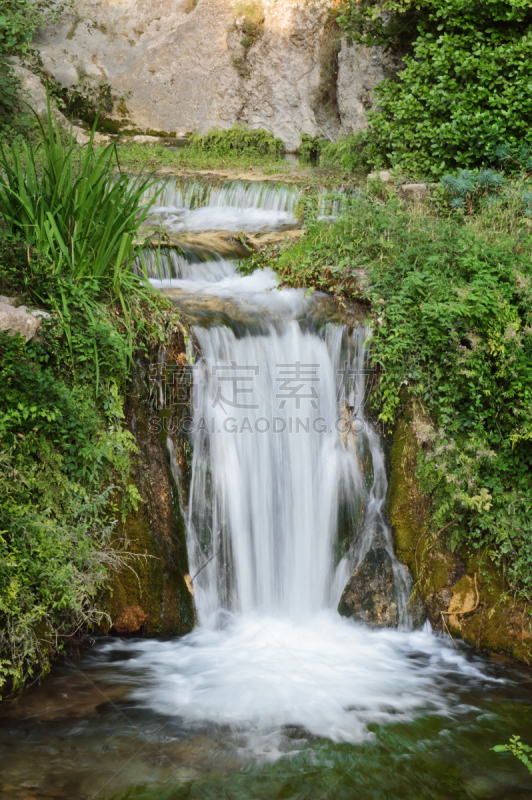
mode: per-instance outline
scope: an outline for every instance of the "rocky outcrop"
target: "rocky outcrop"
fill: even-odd
[[[532,663],[532,630],[530,622],[530,605],[516,599],[505,583],[504,577],[484,552],[464,548],[452,553],[446,544],[445,532],[430,536],[430,498],[422,493],[416,478],[417,454],[420,446],[413,429],[413,422],[419,432],[424,424],[423,410],[418,404],[405,402],[403,414],[394,432],[391,456],[391,473],[388,496],[388,516],[392,524],[396,554],[400,561],[409,567],[414,580],[414,592],[421,601],[425,614],[433,627],[480,650],[506,653],[525,663]]]
[[[24,337],[27,342],[34,337],[42,322],[42,318],[50,316],[47,312],[37,310],[31,311],[24,305],[18,307],[14,307],[15,299],[0,295],[0,331],[6,331],[11,335],[19,334]]]
[[[247,36],[242,21],[242,4],[231,0],[160,0],[140,4],[134,0],[110,3],[105,0],[75,0],[59,24],[43,32],[37,42],[44,69],[65,87],[107,84],[113,89],[114,118],[138,129],[181,133],[229,127],[238,122],[254,128],[266,128],[283,139],[288,150],[296,150],[302,132],[331,138],[365,127],[367,110],[373,105],[373,88],[383,79],[386,67],[380,49],[367,50],[339,41],[326,45],[332,35],[325,4],[309,4],[302,0],[249,0],[248,6],[263,6],[262,20],[253,37]],[[334,109],[321,100],[323,84],[335,80]]]
[[[180,504],[180,488],[176,484],[167,444],[167,434],[164,426],[154,426],[152,417],[159,414],[150,403],[150,365],[144,361],[138,365],[138,370],[128,394],[126,410],[128,425],[134,436],[139,452],[133,456],[133,468],[131,480],[143,499],[136,511],[130,511],[124,521],[119,519],[115,534],[118,547],[132,554],[119,572],[114,573],[102,601],[102,609],[109,615],[101,630],[104,634],[110,631],[120,634],[177,635],[189,632],[195,623],[192,593],[187,585],[188,567],[185,526]],[[178,357],[185,358],[183,335],[178,331],[169,340],[163,353],[157,355],[171,368]],[[119,507],[120,498],[115,497],[115,506]],[[176,441],[175,448],[181,448],[182,444]]]
[[[373,538],[372,545],[351,577],[342,594],[338,608],[340,614],[373,627],[397,627],[399,620],[398,606],[394,598],[394,577],[392,559],[388,551],[382,534],[378,533]]]

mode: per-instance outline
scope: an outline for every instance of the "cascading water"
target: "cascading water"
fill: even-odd
[[[422,712],[452,713],[441,674],[479,676],[477,669],[426,630],[411,632],[407,604],[410,586],[407,573],[394,556],[390,531],[384,515],[387,482],[379,438],[364,415],[369,328],[318,324],[315,313],[321,299],[293,289],[278,289],[275,275],[268,270],[240,277],[231,261],[217,261],[206,269],[192,265],[165,267],[171,276],[169,295],[179,299],[196,323],[192,331],[203,355],[195,369],[192,438],[194,452],[188,513],[188,547],[199,625],[193,633],[176,642],[135,642],[134,655],[122,665],[143,678],[131,697],[160,713],[174,715],[193,728],[219,725],[242,737],[255,756],[271,760],[294,745],[286,736],[287,726],[337,741],[356,742],[368,737],[367,723],[411,719]],[[395,598],[400,628],[375,631],[340,617],[335,609],[344,585],[377,538],[383,541],[393,565]]]
[[[150,222],[161,224],[170,234],[186,231],[225,230],[231,231],[258,232],[293,227],[297,222],[293,212],[299,196],[299,189],[281,184],[253,182],[232,181],[216,186],[194,182],[167,181],[157,199],[157,205],[151,209]],[[153,189],[161,189],[160,183]]]
[[[324,334],[302,330],[298,320],[268,325],[263,333],[238,337],[226,327],[195,328],[195,334],[205,360],[195,388],[197,397],[193,440],[194,454],[189,523],[189,553],[196,570],[207,561],[197,580],[197,608],[202,623],[212,619],[220,609],[245,609],[279,613],[299,621],[318,611],[338,605],[339,594],[352,570],[366,553],[377,530],[383,533],[396,567],[397,594],[403,625],[407,625],[408,577],[393,555],[390,533],[381,514],[387,486],[378,437],[364,417],[367,329],[362,326],[349,335],[343,327],[328,325]],[[337,569],[334,558],[340,504],[351,521],[355,541]],[[372,465],[370,481],[364,479],[361,462],[365,455]]]

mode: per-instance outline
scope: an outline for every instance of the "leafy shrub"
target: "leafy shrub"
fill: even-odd
[[[448,174],[441,177],[441,183],[450,197],[451,209],[466,209],[471,215],[477,207],[478,209],[479,201],[486,198],[500,190],[504,183],[503,177],[492,170],[487,169],[479,171],[462,170],[455,176]]]
[[[329,140],[323,138],[318,136],[312,136],[303,132],[300,137],[300,144],[298,150],[299,155],[305,160],[313,161],[318,159],[324,147],[329,144]]]
[[[127,337],[120,333],[102,307],[98,323],[98,340],[102,356],[99,362],[99,392],[95,398],[95,366],[90,354],[94,333],[86,329],[83,308],[72,305],[70,326],[74,356],[73,364],[60,318],[45,320],[38,338],[26,344],[21,337],[0,333],[0,407],[5,410],[0,421],[0,638],[0,692],[7,680],[9,688],[17,690],[34,670],[45,671],[61,639],[100,621],[102,616],[95,599],[109,571],[121,564],[121,557],[111,545],[114,526],[110,497],[113,481],[124,487],[129,475],[130,453],[136,449],[131,434],[124,430],[121,393],[127,374]]]
[[[322,147],[320,153],[320,162],[322,166],[338,167],[349,172],[360,172],[365,173],[369,172],[372,166],[379,166],[382,160],[376,150],[370,134],[366,129],[349,135],[334,142],[329,142]]]
[[[218,155],[237,153],[251,155],[271,155],[280,159],[284,153],[284,144],[280,138],[276,138],[269,132],[263,129],[246,129],[236,125],[231,128],[224,130],[213,129],[204,135],[194,134],[190,137],[190,149],[198,151],[202,151]]]
[[[379,110],[371,115],[370,126],[381,153],[392,164],[413,172],[439,174],[454,167],[470,167],[487,163],[494,148],[500,144],[514,145],[530,142],[532,41],[529,30],[532,20],[532,9],[526,0],[422,0],[365,0],[359,3],[345,0],[338,21],[345,34],[362,44],[379,44],[387,48],[400,47],[404,54],[404,68],[394,80],[386,80],[377,89]]]

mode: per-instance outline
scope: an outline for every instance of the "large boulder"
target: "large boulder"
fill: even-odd
[[[374,536],[371,546],[348,582],[342,594],[338,608],[340,614],[373,627],[397,627],[399,623],[399,615],[398,606],[394,596],[394,579],[393,562],[382,533],[377,531]]]
[[[16,307],[13,304],[16,300],[4,296],[0,296],[0,331],[6,331],[11,335],[20,334],[25,338],[26,342],[32,339],[41,325],[42,317],[47,317],[48,313],[41,311],[31,311],[24,305]]]

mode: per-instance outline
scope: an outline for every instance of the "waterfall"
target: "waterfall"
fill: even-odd
[[[293,227],[298,223],[293,213],[300,193],[298,187],[262,181],[253,182],[229,181],[215,186],[195,181],[184,181],[175,179],[156,184],[145,196],[149,197],[156,190],[163,188],[157,198],[157,204],[151,209],[150,220],[152,224],[161,224],[170,233],[189,231],[219,230],[257,232]]]
[[[394,560],[390,531],[383,516],[387,485],[379,439],[364,415],[364,395],[368,374],[367,343],[370,331],[362,326],[349,334],[345,328],[328,325],[325,331],[304,331],[297,320],[289,320],[258,335],[239,336],[225,326],[193,329],[204,359],[197,376],[193,434],[193,460],[189,524],[189,552],[193,572],[200,571],[196,580],[196,599],[200,622],[215,621],[218,610],[255,610],[301,620],[320,610],[337,605],[342,586],[370,547],[374,531],[383,532]],[[351,545],[338,564],[335,560],[340,506],[351,525]],[[403,624],[407,624],[408,579],[398,564],[398,594]],[[369,477],[363,474],[363,459],[372,464]]]
[[[350,327],[323,321],[333,308],[323,295],[278,287],[276,275],[268,269],[238,276],[234,263],[215,257],[202,262],[183,253],[163,252],[162,275],[152,280],[186,313],[202,356],[194,367],[191,430],[193,453],[187,523],[189,558],[199,625],[181,640],[108,643],[102,650],[115,651],[113,667],[134,672],[136,683],[131,699],[162,714],[174,716],[191,731],[218,732],[258,760],[272,760],[303,746],[308,735],[354,743],[369,738],[368,724],[398,723],[426,713],[455,714],[448,675],[481,679],[481,673],[428,629],[412,632],[407,606],[410,584],[405,568],[395,558],[390,529],[385,516],[387,481],[380,436],[370,422],[366,400],[373,376],[369,363],[371,331],[364,323]],[[168,211],[158,211],[172,229],[178,209],[182,225],[212,226],[216,213],[240,215],[241,224],[283,226],[295,203],[296,191],[278,192],[254,184],[185,190],[174,185],[165,190],[164,202],[175,203]],[[343,588],[377,539],[392,566],[399,628],[375,630],[341,617],[336,610]]]

